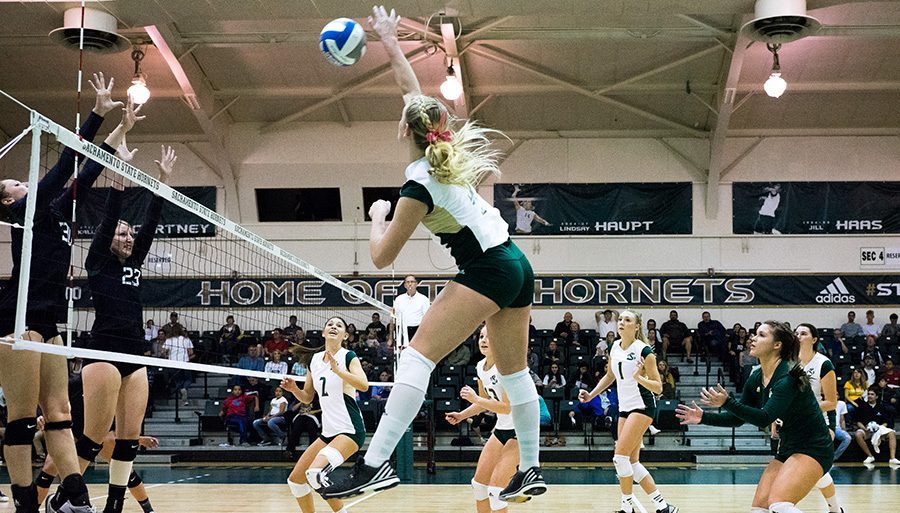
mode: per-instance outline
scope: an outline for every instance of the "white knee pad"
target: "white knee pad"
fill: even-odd
[[[345,460],[344,456],[335,447],[326,446],[319,451],[318,455],[326,457],[330,468],[325,468],[325,474],[341,466]]]
[[[296,498],[300,498],[310,494],[312,490],[307,484],[302,484],[296,483],[288,479],[287,482],[292,494]]]
[[[490,507],[492,511],[497,511],[505,509],[508,505],[507,502],[500,499],[499,496],[502,491],[502,487],[488,487],[489,493],[489,499]]]
[[[305,472],[305,474],[308,484],[312,489],[317,490],[322,487],[321,478],[321,474],[322,476],[324,468],[319,468],[309,467]]]
[[[485,485],[478,482],[473,478],[471,481],[471,485],[473,490],[473,494],[476,501],[481,501],[489,499],[489,486]]]
[[[613,462],[615,467],[617,476],[621,478],[631,477],[634,472],[631,465],[629,456],[616,454],[613,458]]]
[[[395,377],[395,383],[408,385],[423,392],[427,392],[431,373],[435,369],[436,364],[411,347],[407,347],[402,353],[399,359],[397,370]]]
[[[633,472],[633,481],[636,483],[640,483],[643,479],[649,475],[649,471],[639,462],[632,463],[631,465]]]
[[[818,489],[822,489],[827,487],[833,484],[833,477],[827,472],[816,482],[815,487]]]

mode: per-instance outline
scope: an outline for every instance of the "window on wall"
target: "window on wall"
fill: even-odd
[[[340,194],[339,188],[299,188],[255,189],[259,222],[303,222],[326,221],[342,221]]]
[[[391,202],[391,211],[386,220],[392,220],[393,214],[400,196],[400,187],[363,187],[364,215],[366,221],[371,221],[368,212],[371,205],[379,199],[386,200]]]

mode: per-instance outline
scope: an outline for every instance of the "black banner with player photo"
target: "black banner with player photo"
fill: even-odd
[[[215,236],[215,226],[207,221],[169,202],[164,202],[156,238],[174,238],[211,237]],[[90,190],[89,198],[78,198],[78,238],[91,238],[104,215],[109,188],[95,188]],[[144,219],[153,194],[145,189],[137,187],[125,188],[121,218],[130,222],[139,222]],[[174,187],[178,192],[215,212],[216,209],[216,188],[208,186],[200,187]],[[136,224],[134,229],[139,230],[140,225]]]
[[[733,207],[733,234],[847,234],[873,233],[900,234],[900,182],[737,182],[732,185]]]
[[[692,184],[686,182],[680,183],[542,184],[494,184],[494,205],[509,224],[509,234],[532,235],[593,235],[692,234]]]
[[[738,275],[708,276],[704,275],[618,276],[536,276],[534,302],[536,307],[575,307],[608,306],[666,307],[687,306],[703,307],[724,306],[900,306],[900,275]],[[318,280],[280,277],[265,279],[144,279],[142,294],[145,308],[192,308],[203,307],[232,309],[285,307],[368,308],[341,291]],[[404,293],[403,278],[371,277],[347,277],[340,280],[390,305],[399,294]],[[419,291],[433,300],[452,277],[419,277]],[[85,281],[77,281],[74,293],[75,305],[79,308],[90,308],[90,292]]]

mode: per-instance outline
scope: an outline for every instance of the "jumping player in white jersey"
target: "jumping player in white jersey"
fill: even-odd
[[[658,513],[678,513],[678,508],[667,503],[657,488],[655,482],[646,469],[639,461],[640,447],[643,436],[655,419],[657,412],[656,396],[662,393],[662,384],[653,350],[644,341],[640,314],[627,310],[620,313],[617,330],[621,338],[613,344],[606,373],[595,388],[589,392],[581,389],[578,399],[585,404],[616,382],[619,401],[618,439],[616,443],[613,460],[622,493],[619,513],[633,513],[634,507],[633,482],[637,482],[651,498]]]
[[[818,400],[821,409],[829,427],[830,434],[833,440],[836,426],[836,411],[838,397],[835,370],[832,362],[824,355],[814,350],[818,341],[818,331],[813,325],[806,323],[800,323],[795,330],[800,343],[799,355],[798,359],[809,377],[811,389]],[[836,492],[830,472],[826,472],[815,486],[822,494],[828,504],[830,513],[843,513],[843,509]]]
[[[322,333],[325,340],[324,349],[314,353],[308,366],[309,370],[302,390],[292,378],[285,378],[281,384],[282,389],[291,392],[302,404],[311,404],[318,394],[322,411],[322,433],[304,452],[295,465],[287,482],[303,513],[311,513],[315,511],[311,493],[313,489],[319,491],[330,484],[326,476],[359,450],[365,440],[366,433],[361,413],[355,399],[355,391],[366,391],[370,385],[355,353],[341,346],[348,337],[345,321],[339,317],[331,317],[326,323]],[[340,499],[329,499],[328,504],[334,512],[347,513]],[[305,348],[296,345],[295,354],[302,359]]]
[[[535,212],[533,200],[529,199],[518,200],[517,196],[520,191],[519,185],[515,185],[511,199],[513,200],[516,212],[516,234],[532,234],[532,222],[536,221],[545,226],[550,226],[551,224]]]
[[[429,385],[429,378],[436,365],[472,333],[482,321],[486,323],[499,376],[508,397],[519,446],[520,468],[499,496],[505,501],[522,501],[546,491],[538,459],[540,405],[526,362],[529,320],[534,293],[534,273],[527,258],[508,237],[508,225],[497,210],[483,199],[475,188],[487,174],[498,174],[497,154],[487,136],[492,131],[451,117],[447,107],[433,97],[424,96],[414,72],[398,42],[397,29],[400,19],[392,10],[389,15],[383,7],[374,7],[370,23],[382,42],[405,100],[399,134],[410,141],[412,163],[407,168],[392,222],[385,221],[392,205],[387,201],[377,200],[369,210],[371,219],[370,250],[374,265],[381,269],[392,263],[421,222],[448,247],[460,271],[443,289],[424,317],[408,348],[403,351],[397,368],[396,381],[364,459],[360,458],[347,478],[322,491],[323,498],[344,498],[397,485],[398,479],[389,462],[393,450],[419,410]]]
[[[491,345],[486,328],[481,328],[479,342],[479,349],[485,358],[476,364],[479,386],[478,392],[467,386],[463,388],[460,395],[462,399],[470,402],[471,406],[460,412],[453,412],[446,414],[445,418],[451,425],[455,425],[487,409],[497,414],[497,422],[491,435],[482,451],[471,483],[476,501],[476,513],[507,512],[507,502],[499,498],[500,492],[515,472],[518,464],[518,446],[511,416],[508,398],[499,380],[499,374],[495,365]]]

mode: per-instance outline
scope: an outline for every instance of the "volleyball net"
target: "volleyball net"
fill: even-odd
[[[61,285],[66,289],[66,322],[59,325],[65,342],[61,347],[24,340],[28,286],[19,287],[15,340],[5,340],[16,348],[64,355],[71,358],[101,359],[165,368],[270,379],[303,373],[291,348],[301,346],[310,349],[324,345],[322,330],[327,320],[338,315],[354,333],[347,347],[357,353],[373,384],[386,370],[392,377],[397,353],[388,329],[382,331],[374,316],[386,327],[395,320],[398,334],[405,336],[401,319],[394,318],[390,307],[372,296],[367,282],[357,279],[341,280],[220,214],[217,187],[173,187],[160,182],[155,171],[146,172],[100,148],[104,136],[114,127],[109,120],[92,143],[37,112],[31,110],[29,178],[32,190],[59,160],[64,147],[78,152],[81,168],[76,171],[83,177],[92,161],[105,169],[90,189],[77,188],[73,206],[65,212],[72,249],[70,271]],[[125,181],[120,219],[130,224],[135,233],[133,255],[147,253],[141,264],[122,268],[122,283],[140,287],[145,337],[140,351],[112,352],[91,350],[98,304],[113,305],[127,298],[108,297],[108,290],[99,290],[96,264],[86,265],[91,247],[109,207],[110,187],[116,179]],[[46,202],[28,193],[24,226],[12,226],[10,230],[24,230],[20,266],[22,283],[44,271],[32,234],[36,218],[48,215]],[[151,245],[138,247],[148,239],[145,227],[151,225],[154,198],[160,198],[163,204]],[[263,371],[240,363],[242,357],[255,355],[267,362]],[[171,181],[193,171],[176,163]],[[190,340],[193,355],[188,360],[182,338]],[[94,251],[110,257],[112,249],[95,245]],[[320,249],[311,244],[302,251],[312,254]]]

